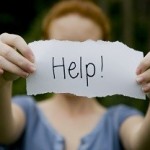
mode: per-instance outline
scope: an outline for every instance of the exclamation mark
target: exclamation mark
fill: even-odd
[[[103,56],[101,56],[101,72],[103,72]],[[102,78],[103,78],[102,74],[101,77]]]

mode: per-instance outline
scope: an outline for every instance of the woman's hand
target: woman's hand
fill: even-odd
[[[143,92],[145,92],[149,97],[150,93],[150,51],[143,59],[137,68],[136,72],[137,76],[137,82],[141,85]]]
[[[18,77],[21,77],[26,78],[30,73],[34,72],[36,68],[35,69],[34,61],[34,57],[32,52],[23,38],[17,35],[5,33],[4,33],[0,35],[0,82],[1,80],[2,79],[7,80],[11,80],[12,81]]]

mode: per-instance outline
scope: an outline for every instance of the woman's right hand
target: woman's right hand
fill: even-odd
[[[3,79],[3,81],[12,81],[19,77],[21,77],[26,78],[29,74],[34,72],[36,69],[34,63],[34,58],[33,54],[31,50],[26,43],[23,38],[18,35],[12,34],[4,33],[0,35],[0,83]]]

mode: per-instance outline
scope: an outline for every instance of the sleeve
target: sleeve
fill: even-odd
[[[122,123],[129,117],[137,115],[143,116],[142,112],[141,112],[135,108],[133,108],[129,106],[122,104],[119,105],[110,107],[108,110],[108,114],[107,112],[104,122],[103,127],[105,129],[103,135],[104,138],[107,139],[109,144],[105,145],[106,149],[112,149],[112,147],[116,150],[124,149],[123,146],[122,142],[120,138],[120,135],[119,130]]]
[[[15,96],[12,98],[12,102],[15,103],[21,107],[24,112],[26,116],[28,116],[29,110],[34,107],[35,103],[35,101],[33,97],[24,95],[22,96]]]
[[[137,115],[144,116],[144,114],[140,111],[135,108],[122,104],[122,105],[117,106],[119,107],[113,108],[117,110],[115,111],[114,116],[114,120],[115,118],[114,122],[117,122],[117,126],[119,126],[117,128],[121,126],[121,125],[128,117]]]

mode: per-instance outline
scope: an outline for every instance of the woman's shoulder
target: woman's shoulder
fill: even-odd
[[[120,105],[115,105],[108,108],[107,117],[109,118],[120,126],[123,122],[124,120],[125,122],[125,119],[131,116],[138,115],[142,116],[144,115],[141,111],[134,107],[129,106],[125,104],[118,104]]]
[[[135,107],[129,106],[131,105],[121,104],[117,104],[119,105],[114,105],[109,107],[108,110],[110,110],[110,112],[129,112],[129,113],[133,112],[140,113],[141,115],[142,112]]]
[[[15,95],[17,96],[13,96],[12,99],[12,103],[17,105],[18,106],[24,111],[26,115],[32,111],[30,110],[34,110],[32,109],[36,107],[36,101],[34,97],[25,95]]]

